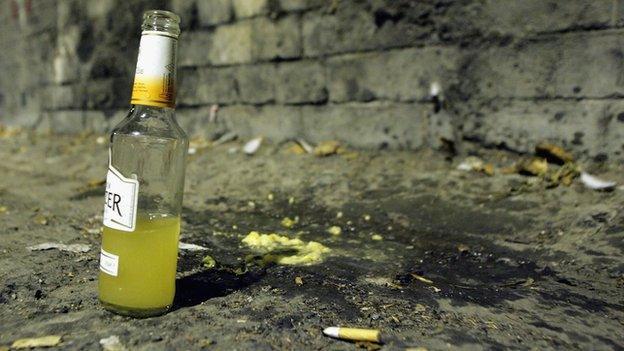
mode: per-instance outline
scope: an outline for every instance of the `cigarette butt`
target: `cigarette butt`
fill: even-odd
[[[353,328],[333,327],[328,327],[323,330],[324,334],[331,337],[336,338],[347,340],[358,341],[368,341],[377,343],[381,342],[380,334],[380,330],[366,329]]]

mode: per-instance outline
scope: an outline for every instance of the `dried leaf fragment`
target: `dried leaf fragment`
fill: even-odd
[[[516,169],[519,174],[538,176],[541,176],[546,174],[548,170],[548,164],[546,158],[534,157],[527,159],[521,159],[516,165]]]
[[[49,335],[41,337],[33,338],[27,338],[19,339],[14,341],[11,347],[17,349],[31,348],[40,347],[52,347],[58,345],[61,341],[61,336],[57,335]]]
[[[334,140],[330,141],[324,141],[317,145],[317,146],[314,150],[315,155],[321,157],[332,155],[337,153],[340,147],[340,143],[337,141],[332,141]]]
[[[540,142],[535,148],[535,152],[537,156],[544,157],[550,162],[562,165],[563,164],[574,161],[573,155],[561,147],[557,145],[551,143],[545,142]]]

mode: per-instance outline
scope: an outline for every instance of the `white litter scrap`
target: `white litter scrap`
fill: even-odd
[[[209,123],[215,123],[217,119],[217,114],[219,110],[219,105],[215,104],[213,104],[212,106],[211,104],[209,115]]]
[[[61,251],[65,251],[77,253],[84,253],[90,251],[90,245],[84,244],[66,244],[50,242],[46,242],[48,243],[44,243],[26,247],[30,251],[40,251],[45,250],[56,249]]]
[[[469,156],[457,166],[457,169],[463,171],[471,171],[483,168],[484,163],[482,162],[484,161],[479,158],[474,156]]]
[[[215,141],[214,141],[213,145],[215,146],[226,143],[230,141],[234,140],[237,138],[237,134],[233,132],[229,132],[224,134]]]
[[[126,349],[121,342],[118,336],[114,335],[108,336],[110,337],[100,339],[99,343],[104,351],[125,351]]]
[[[252,139],[246,143],[243,147],[243,152],[248,155],[252,155],[256,153],[260,147],[262,143],[263,139],[262,137],[259,137]]]
[[[429,93],[431,97],[435,97],[439,95],[440,95],[442,89],[440,83],[436,81],[435,81],[431,83],[430,87],[430,91]]]
[[[297,139],[296,141],[306,152],[307,153],[311,153],[314,151],[314,147],[313,147],[303,139]]]
[[[582,183],[587,187],[594,190],[610,190],[614,189],[617,184],[616,182],[603,180],[585,172],[581,172],[581,176],[580,178]]]
[[[197,251],[201,251],[208,250],[207,248],[199,245],[181,242],[179,242],[179,248],[180,250]]]

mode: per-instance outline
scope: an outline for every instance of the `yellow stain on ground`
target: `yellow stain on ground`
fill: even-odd
[[[286,217],[282,219],[281,224],[284,227],[289,229],[293,227],[294,225],[298,223],[298,217],[294,217],[296,218],[294,220],[288,217]]]
[[[329,253],[331,250],[320,243],[313,241],[306,242],[300,239],[293,239],[273,233],[271,234],[262,234],[252,230],[246,237],[242,239],[242,242],[258,253],[263,255],[262,260],[266,263],[275,263],[285,265],[311,265],[321,262],[325,254]]]
[[[342,229],[338,226],[333,226],[329,228],[328,227],[327,232],[330,234],[336,236],[340,235],[342,233]]]

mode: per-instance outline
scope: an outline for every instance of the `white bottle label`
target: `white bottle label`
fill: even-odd
[[[101,249],[100,262],[100,270],[108,274],[116,277],[118,274],[119,256],[107,252],[103,249]]]
[[[105,198],[105,206],[103,218],[103,224],[110,228],[130,232],[135,230],[137,210],[139,184],[138,180],[125,177],[109,163],[109,169],[107,175]]]
[[[175,36],[163,32],[155,31],[143,31],[140,44],[131,100],[132,104],[144,105],[162,107],[174,107],[175,101],[176,60],[177,40]]]

